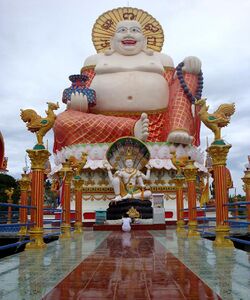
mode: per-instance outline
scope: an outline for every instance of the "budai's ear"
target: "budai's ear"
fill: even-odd
[[[110,49],[114,51],[114,37],[111,37],[110,40]]]
[[[110,42],[110,49],[105,50],[104,54],[107,56],[109,56],[113,54],[115,52],[114,47],[114,39],[115,38],[111,37]]]
[[[154,55],[153,54],[153,50],[149,49],[147,46],[147,39],[144,35],[144,39],[143,52],[150,56]]]

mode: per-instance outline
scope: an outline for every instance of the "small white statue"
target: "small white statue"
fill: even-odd
[[[131,223],[132,221],[130,217],[123,217],[122,220],[122,230],[125,232],[130,232],[131,230]],[[124,236],[125,240],[123,238],[122,242],[124,247],[126,246],[130,246],[130,236],[126,236],[124,235],[123,234],[122,239]]]
[[[144,200],[145,199],[150,199],[152,194],[150,190],[147,189],[145,184],[143,180],[149,180],[150,176],[150,171],[151,167],[148,163],[146,166],[147,170],[146,175],[134,167],[133,159],[126,155],[124,165],[125,163],[125,168],[122,169],[115,172],[113,176],[110,165],[105,165],[108,171],[108,175],[114,189],[115,195],[114,201],[119,201],[123,199],[131,199],[131,198]]]

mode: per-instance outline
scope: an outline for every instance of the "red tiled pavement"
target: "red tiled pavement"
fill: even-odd
[[[114,232],[87,258],[81,263],[43,298],[44,300],[67,299],[67,300],[74,299],[136,299],[187,299],[192,300],[201,299],[221,299],[199,278],[174,256],[168,251],[146,231],[134,231],[130,233]]]

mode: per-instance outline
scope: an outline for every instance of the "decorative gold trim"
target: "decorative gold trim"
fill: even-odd
[[[250,186],[250,170],[247,170],[243,172],[245,173],[244,177],[241,178],[244,183],[246,186],[247,187],[249,188]]]
[[[176,69],[174,68],[175,67],[165,66],[163,67],[165,72],[168,71],[173,71]]]
[[[177,220],[177,226],[176,231],[178,236],[185,236],[186,238],[187,234],[187,231],[185,229],[185,222],[183,220],[179,220],[178,222]]]
[[[218,225],[215,230],[216,236],[215,241],[214,239],[213,246],[215,247],[219,247],[226,248],[224,247],[230,248],[234,248],[234,245],[232,241],[228,239],[224,238],[229,235],[230,229],[227,225]]]
[[[42,249],[46,248],[48,246],[44,243],[43,236],[43,232],[44,234],[43,228],[35,227],[29,231],[30,237],[31,242],[30,242],[27,244],[26,245],[25,250]]]
[[[97,52],[103,52],[110,48],[110,38],[114,35],[116,28],[117,23],[124,20],[131,20],[138,21],[140,24],[144,35],[147,39],[147,47],[155,51],[160,52],[162,48],[164,40],[164,35],[163,30],[159,22],[153,17],[145,11],[136,8],[128,7],[122,7],[104,12],[103,14],[99,16],[94,25],[92,31],[92,41]]]
[[[23,191],[28,191],[30,187],[31,183],[31,180],[28,174],[21,174],[22,178],[19,180],[18,181],[20,186],[20,190]]]
[[[81,68],[80,73],[82,74],[84,71],[93,70],[95,69],[96,65],[87,65],[89,66],[85,66]]]
[[[189,160],[183,170],[184,172],[184,174],[186,181],[196,181],[196,179],[198,168],[197,169],[194,165],[194,161],[193,160]]]
[[[50,155],[51,155],[48,150],[44,149],[36,150],[27,149],[29,150],[26,150],[31,161],[31,169],[34,170],[44,170],[45,168],[45,164],[47,161]]]
[[[189,221],[188,224],[188,232],[187,236],[188,238],[192,238],[199,239],[200,238],[200,234],[197,230],[197,221]]]
[[[169,134],[176,131],[180,131],[189,133],[189,131],[185,129],[181,128],[176,128],[172,130],[172,132],[171,130]]]
[[[228,144],[229,145],[212,145],[206,150],[212,159],[212,166],[221,165],[226,165],[227,157],[229,151],[232,145]]]
[[[63,223],[61,226],[61,232],[60,239],[64,239],[71,238],[71,226],[68,224]]]
[[[138,111],[134,112],[128,111],[100,111],[92,108],[91,113],[106,115],[124,116],[125,115],[136,115],[140,116],[144,111]],[[146,111],[148,115],[151,115],[166,112],[167,110],[167,108],[163,108],[161,109]]]
[[[76,222],[74,225],[75,230],[74,228],[74,234],[80,234],[84,231],[83,230],[82,222],[78,221],[80,222]]]

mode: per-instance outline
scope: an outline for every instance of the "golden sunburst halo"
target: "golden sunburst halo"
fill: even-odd
[[[114,35],[116,28],[117,23],[124,20],[134,20],[139,22],[141,26],[143,33],[147,39],[147,47],[155,51],[160,52],[162,48],[164,40],[164,35],[163,30],[159,22],[153,17],[145,11],[136,8],[128,7],[120,7],[106,12],[99,16],[94,25],[92,31],[92,40],[95,48],[97,52],[103,52],[106,50],[110,49],[110,38]]]

